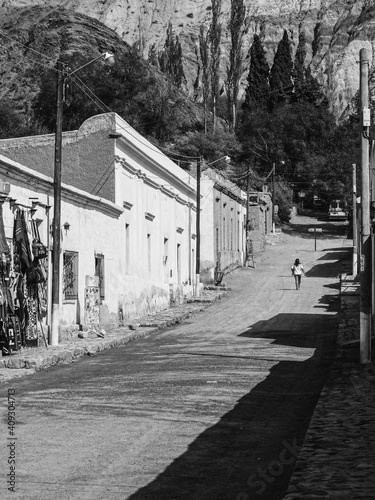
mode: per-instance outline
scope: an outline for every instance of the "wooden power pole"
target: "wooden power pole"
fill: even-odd
[[[352,273],[355,278],[358,273],[358,236],[357,213],[357,205],[356,172],[356,164],[352,164],[353,172],[353,189],[352,194],[353,192],[352,209],[352,217],[353,221],[352,225],[353,237],[353,269]]]
[[[361,185],[362,189],[361,198],[361,242],[360,267],[360,361],[362,365],[371,362],[371,290],[372,280],[371,245],[370,212],[369,140],[369,134],[370,120],[368,90],[369,58],[366,49],[360,49],[360,99],[361,121]]]

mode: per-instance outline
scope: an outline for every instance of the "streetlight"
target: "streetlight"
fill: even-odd
[[[60,239],[61,223],[61,171],[62,149],[63,100],[65,82],[68,78],[85,67],[102,58],[110,65],[114,65],[114,55],[107,51],[91,60],[87,63],[73,71],[68,72],[61,61],[57,60],[57,88],[55,145],[54,174],[54,214],[52,234],[53,234],[52,261],[52,300],[51,323],[51,330],[50,345],[58,345],[59,328],[60,318],[60,259],[61,243]]]
[[[196,281],[195,279],[196,286],[195,295],[199,296],[200,270],[200,192],[201,170],[201,161],[202,159],[200,155],[197,159],[197,195],[196,203],[197,207],[196,216]],[[225,160],[228,164],[232,159],[228,156],[224,156],[206,165],[208,167],[217,162],[221,160]]]
[[[231,161],[231,157],[227,156],[222,156],[224,157],[221,157],[206,165],[208,167],[217,162],[221,160],[225,160],[225,161],[228,165]]]
[[[272,233],[275,234],[275,176],[276,164],[277,163],[273,162],[272,175]],[[285,163],[283,160],[279,163],[282,165],[286,164]]]

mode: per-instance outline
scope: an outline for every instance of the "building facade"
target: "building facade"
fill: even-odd
[[[215,279],[215,273],[228,271],[232,268],[244,265],[246,254],[246,193],[228,179],[209,167],[201,175],[201,192],[202,196],[201,205],[202,209],[201,218],[201,278],[204,283],[213,283]]]
[[[249,191],[249,208],[248,235],[249,245],[253,254],[259,253],[265,250],[266,242],[266,235],[272,233],[272,196],[265,185],[263,192]]]
[[[61,264],[62,275],[60,294],[62,298],[60,316],[62,332],[86,323],[86,286],[94,283],[99,289],[99,305],[100,327],[111,328],[137,317],[159,311],[179,303],[192,294],[195,286],[196,204],[196,181],[138,133],[116,114],[111,113],[90,118],[76,131],[63,133],[62,170],[62,195],[61,218],[62,223]],[[13,206],[23,206],[30,219],[37,219],[42,240],[50,254],[51,244],[50,230],[53,205],[54,135],[0,140],[0,178],[10,184],[10,193],[4,204],[5,229],[10,237]]]

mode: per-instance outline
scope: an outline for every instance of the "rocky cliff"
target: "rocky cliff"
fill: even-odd
[[[300,32],[304,31],[308,44],[308,62],[318,80],[324,87],[332,109],[338,118],[347,112],[348,106],[359,85],[359,69],[358,62],[360,48],[367,48],[371,64],[375,66],[375,0],[245,0],[250,28],[245,38],[244,51],[248,50],[254,33],[260,34],[267,54],[270,65],[284,30],[288,31],[294,50],[296,49]],[[189,90],[196,76],[197,66],[194,49],[199,28],[202,23],[209,25],[211,13],[211,0],[33,0],[3,0],[0,9],[0,16],[4,19],[17,8],[33,5],[40,5],[61,7],[93,17],[116,31],[123,40],[132,45],[136,44],[146,60],[151,45],[161,48],[165,42],[167,24],[171,21],[175,33],[179,35],[182,46],[185,68]],[[224,79],[229,43],[229,36],[227,28],[231,5],[231,0],[222,0],[223,44],[222,79]]]

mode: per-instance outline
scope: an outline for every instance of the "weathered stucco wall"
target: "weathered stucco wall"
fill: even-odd
[[[104,296],[100,308],[101,325],[110,328],[140,316],[153,313],[179,303],[192,295],[195,277],[194,256],[196,242],[195,211],[196,196],[194,179],[188,178],[186,173],[153,146],[135,133],[133,129],[116,115],[111,114],[110,125],[117,120],[122,134],[121,139],[107,139],[108,129],[107,117],[101,116],[89,120],[82,127],[86,132],[77,144],[72,140],[71,152],[74,145],[80,150],[81,165],[90,166],[90,175],[80,180],[80,187],[100,185],[100,197],[75,187],[63,185],[62,193],[61,222],[71,225],[66,235],[63,230],[61,262],[65,251],[78,253],[78,298],[61,301],[61,328],[67,328],[84,322],[84,299],[85,277],[95,275],[95,256],[99,254],[104,257]],[[38,212],[45,244],[48,240],[48,230],[53,212],[53,179],[4,157],[0,157],[0,178],[11,183],[11,196],[24,205],[31,206],[30,196],[51,207],[48,220],[47,212]],[[24,147],[25,154],[31,151],[32,163],[35,159],[34,147]],[[78,183],[78,175],[73,180]],[[110,200],[116,199],[117,205]]]

